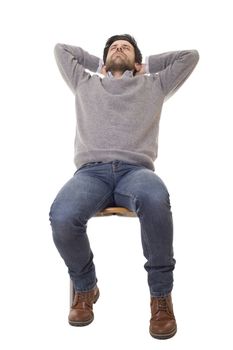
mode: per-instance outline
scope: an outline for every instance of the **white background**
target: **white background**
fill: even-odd
[[[1,100],[0,107],[1,221],[0,266],[1,270],[0,305],[1,337],[1,349],[93,349],[143,348],[148,349],[194,349],[215,346],[232,347],[232,232],[232,123],[232,14],[229,1],[147,1],[141,2],[121,0],[115,1],[10,1],[1,1],[0,16],[0,68]],[[67,322],[69,303],[69,282],[66,269],[53,244],[48,217],[50,205],[59,189],[72,175],[75,170],[73,162],[73,144],[75,132],[74,97],[60,76],[53,54],[54,45],[59,42],[80,46],[89,52],[101,57],[104,44],[109,36],[130,32],[135,37],[144,56],[172,50],[197,49],[201,55],[198,65],[186,83],[164,106],[161,123],[158,158],[155,164],[157,173],[162,177],[170,192],[174,223],[176,268],[173,300],[178,326],[178,334],[168,341],[154,340],[149,334],[149,294],[140,240],[140,227],[137,219],[112,218],[95,218],[90,220],[88,230],[96,262],[101,297],[95,307],[95,320],[90,326],[82,328],[70,327]]]

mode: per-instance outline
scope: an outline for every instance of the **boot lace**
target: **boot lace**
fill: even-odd
[[[158,311],[167,311],[167,306],[166,299],[162,297],[158,299]]]

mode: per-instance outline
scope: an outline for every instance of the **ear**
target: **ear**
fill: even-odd
[[[107,65],[103,65],[101,69],[100,73],[106,76],[107,75],[106,66]]]
[[[135,67],[134,65],[136,72],[139,72],[141,70],[142,66],[142,64],[136,63],[135,62]]]

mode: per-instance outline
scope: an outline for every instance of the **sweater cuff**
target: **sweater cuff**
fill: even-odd
[[[99,63],[96,73],[101,73],[101,71],[103,64],[103,60],[101,59],[100,58]]]
[[[149,57],[148,55],[145,59],[145,72],[146,74],[150,74],[149,69]]]

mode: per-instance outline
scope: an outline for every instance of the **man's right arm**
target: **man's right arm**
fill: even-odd
[[[155,55],[150,56],[146,59],[146,63],[147,73],[155,73],[159,75],[162,87],[166,98],[170,97],[184,82],[187,79],[194,69],[199,59],[199,54],[197,50],[185,50],[181,51],[173,51]]]
[[[54,52],[57,64],[60,71],[64,79],[73,92],[75,92],[79,83],[84,79],[87,79],[90,75],[84,70],[87,69],[96,73],[99,67],[100,59],[95,56],[90,54],[79,47],[63,44],[57,43],[54,49]]]

